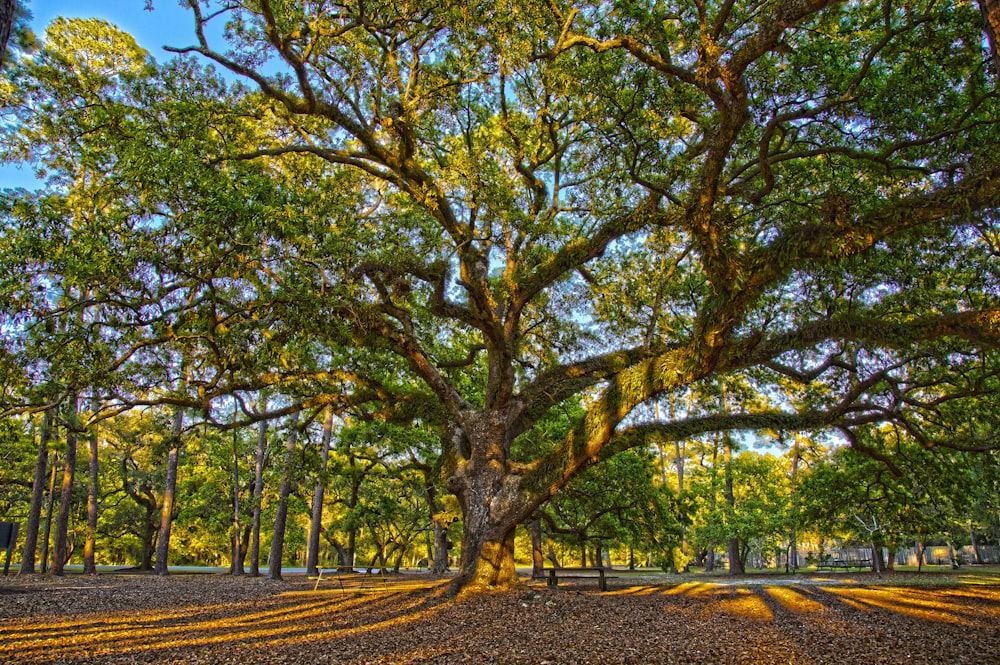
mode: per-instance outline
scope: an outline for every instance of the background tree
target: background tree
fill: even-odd
[[[15,15],[16,0],[0,0],[0,66],[2,66],[4,58],[6,54],[7,43],[10,35]]]
[[[979,4],[983,15],[985,31],[987,35],[994,69],[994,76],[1000,76],[1000,3],[995,0],[979,0]]]
[[[277,508],[268,563],[269,569],[268,578],[274,580],[280,580],[282,576],[282,565],[285,542],[285,532],[287,527],[289,506],[289,500],[296,477],[296,460],[295,449],[299,432],[299,414],[295,411],[288,421],[287,427],[285,453],[282,464],[282,471]]]
[[[320,443],[320,462],[318,472],[318,478],[313,492],[312,507],[307,556],[307,575],[315,576],[319,574],[319,550],[326,482],[326,468],[332,439],[334,414],[332,407],[328,406],[324,412],[323,431]]]
[[[657,564],[669,568],[674,566],[673,548],[677,546],[678,530],[674,499],[665,488],[654,486],[652,457],[638,451],[626,451],[598,466],[587,468],[540,510],[548,536],[577,549],[581,566],[605,566],[604,554],[623,546],[650,553]]]

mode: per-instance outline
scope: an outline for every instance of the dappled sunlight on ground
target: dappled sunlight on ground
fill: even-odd
[[[358,626],[356,615],[373,605],[372,595],[363,591],[339,590],[288,593],[274,596],[273,607],[257,609],[224,605],[193,605],[176,610],[82,616],[70,621],[39,618],[19,627],[5,627],[3,645],[0,649],[0,661],[4,660],[3,652],[16,653],[20,659],[54,662],[84,657],[93,658],[105,654],[173,652],[179,649],[234,643],[266,643],[275,647],[313,640],[347,638],[356,633],[401,628],[412,622],[427,620],[433,615],[434,607],[427,607],[427,593],[436,585],[412,584],[379,592],[377,612],[371,612],[371,621]]]
[[[549,589],[543,586],[448,601],[439,594],[450,580],[401,578],[387,589],[342,590],[333,586],[314,591],[311,583],[274,584],[145,579],[103,583],[88,591],[42,584],[36,589],[8,587],[4,600],[18,602],[33,592],[43,611],[30,615],[0,615],[0,663],[209,663],[214,664],[333,663],[354,665],[416,663],[654,663],[778,665],[838,665],[846,662],[927,664],[1000,662],[1000,586],[887,586],[750,581],[746,584],[693,581],[675,585],[626,584],[601,594],[592,583]]]
[[[643,596],[663,593],[662,587],[653,585],[643,585],[641,586],[634,586],[617,589],[612,589],[608,591],[608,595],[624,595]]]
[[[974,625],[976,619],[987,618],[1000,607],[1000,596],[994,591],[992,601],[969,603],[969,599],[983,600],[982,594],[971,594],[951,589],[946,590],[913,588],[831,587],[827,591],[846,603],[863,611],[869,611],[875,608],[903,614],[926,621],[937,621],[951,624]]]
[[[663,595],[676,595],[681,594],[691,596],[698,596],[713,595],[717,593],[720,587],[716,584],[699,582],[691,582],[677,585],[673,587],[669,587],[663,591]]]
[[[964,574],[957,576],[961,584],[976,585],[1000,585],[1000,574],[984,574],[978,571],[974,574]]]
[[[827,608],[821,603],[811,598],[803,592],[801,588],[779,587],[768,587],[764,592],[788,610],[795,613],[819,613],[827,611]]]
[[[774,618],[774,614],[760,596],[747,589],[737,589],[731,591],[719,598],[718,603],[719,610],[740,618],[761,621],[769,621]]]

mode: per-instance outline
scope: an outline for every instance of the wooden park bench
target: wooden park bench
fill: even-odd
[[[384,571],[381,567],[375,572],[369,568],[363,573],[353,571],[349,572],[341,572],[340,568],[324,569],[320,568],[313,590],[317,590],[325,575],[327,580],[335,580],[342,591],[370,589],[377,589],[380,585],[383,590],[388,590],[388,581]]]
[[[562,568],[548,568],[544,569],[547,575],[547,587],[558,587],[558,579],[571,579],[576,578],[593,579],[597,579],[599,590],[603,592],[607,590],[606,580],[617,576],[607,576],[605,569],[601,567],[566,567]]]
[[[816,563],[816,571],[827,570],[833,571],[839,569],[849,570],[854,569],[862,570],[867,568],[871,568],[871,561],[868,559],[833,559],[827,558]]]

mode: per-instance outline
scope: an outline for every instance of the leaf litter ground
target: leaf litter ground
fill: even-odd
[[[1000,662],[1000,585],[903,586],[857,577],[774,581],[746,580],[723,584],[691,578],[676,584],[644,583],[643,578],[617,579],[608,593],[598,593],[593,579],[551,590],[535,584],[520,592],[478,595],[450,601],[440,594],[448,580],[405,574],[385,588],[342,591],[335,581],[324,581],[317,590],[302,577],[281,582],[213,575],[176,575],[164,578],[134,574],[0,579],[0,663],[278,663],[301,664],[324,663],[475,663],[562,664],[585,663],[783,664],[906,663],[994,664]]]

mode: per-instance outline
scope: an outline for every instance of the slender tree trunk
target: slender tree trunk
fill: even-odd
[[[800,506],[800,502],[798,490],[798,472],[801,458],[800,453],[800,437],[798,433],[793,433],[793,455],[791,473],[792,509],[792,520],[790,536],[790,549],[788,561],[788,566],[793,572],[798,570],[800,566],[798,554],[797,529],[797,521],[799,516]]]
[[[711,490],[709,494],[709,504],[708,509],[709,519],[713,524],[717,524],[718,520],[718,478],[719,474],[718,469],[718,457],[720,444],[718,436],[714,436],[713,441],[710,483],[711,481]],[[705,572],[714,572],[716,565],[716,542],[709,542],[706,547],[705,566]]]
[[[983,564],[983,559],[980,547],[979,542],[976,535],[973,523],[970,519],[968,523],[968,527],[970,538],[970,540],[974,555],[976,564]]]
[[[41,572],[44,574],[48,568],[48,562],[51,530],[55,491],[55,482],[59,457],[57,453],[53,455],[47,500],[46,516],[43,536]]]
[[[327,406],[324,416],[323,432],[321,440],[321,463],[319,471],[319,476],[314,491],[312,506],[312,512],[307,557],[307,575],[314,576],[318,575],[318,565],[320,538],[322,527],[322,517],[325,494],[325,480],[324,476],[327,466],[333,426],[333,411],[332,406]]]
[[[25,535],[22,562],[19,575],[34,574],[37,548],[38,534],[40,526],[49,454],[48,447],[51,436],[53,416],[52,409],[47,409],[44,414],[39,437],[39,444],[32,486],[32,492],[28,518]]]
[[[267,420],[261,420],[258,424],[258,434],[255,467],[255,477],[253,497],[253,513],[250,560],[250,575],[256,577],[260,575],[259,563],[260,559],[260,539],[263,481],[263,475],[267,437]],[[266,397],[260,397],[260,411],[266,411]]]
[[[245,569],[246,560],[248,555],[252,529],[250,525],[243,525],[242,530],[240,554],[240,564],[241,569]]]
[[[676,476],[678,485],[678,498],[683,506],[682,498],[684,494],[685,468],[684,446],[679,441],[675,441],[674,446]],[[683,555],[687,556],[688,552],[687,529],[687,522],[685,515],[681,514],[681,550]]]
[[[288,507],[288,498],[291,492],[294,475],[294,453],[298,432],[298,421],[299,415],[296,411],[290,418],[288,435],[287,435],[283,474],[279,492],[279,502],[276,513],[274,530],[268,563],[269,567],[268,578],[272,580],[282,580],[282,562]]]
[[[342,570],[346,567],[347,555],[344,545],[337,539],[333,538],[330,542],[332,546],[337,553],[338,563],[338,567]]]
[[[348,512],[353,513],[360,501],[360,487],[367,472],[358,473],[355,468],[356,464],[356,460],[353,454],[348,451],[349,457],[349,464],[351,468],[350,480],[351,484],[349,496],[346,505]],[[346,554],[345,566],[349,572],[353,571],[356,560],[356,546],[359,531],[353,519],[347,533],[347,541],[345,550]]]
[[[533,519],[530,524],[532,548],[532,578],[541,578],[544,574],[544,556],[542,548],[543,542],[543,537],[540,519]]]
[[[732,459],[733,455],[731,438],[728,432],[723,435],[725,462],[725,498],[727,506],[727,512],[731,518],[735,512],[735,501],[734,484],[732,472]],[[728,545],[729,571],[731,575],[745,575],[745,567],[741,552],[741,545],[739,537],[731,534]]]
[[[394,574],[399,574],[402,563],[405,553],[404,549],[401,547],[397,547],[395,553],[395,558],[393,562],[392,570]]]
[[[98,457],[98,436],[96,423],[91,425],[88,435],[88,461],[89,479],[87,505],[87,531],[84,549],[84,574],[97,575],[95,550],[98,516],[99,472]],[[96,394],[91,399],[91,410],[95,415],[99,406]]]
[[[347,536],[347,541],[345,549],[345,565],[348,570],[348,572],[353,571],[356,560],[356,545],[358,532],[357,528],[352,526],[349,530]]]
[[[449,571],[449,550],[448,529],[440,513],[436,490],[430,479],[427,479],[426,491],[433,527],[433,557],[430,572],[439,575]]]
[[[0,0],[0,67],[3,63],[6,55],[7,46],[11,32],[16,6],[16,0]]]
[[[562,567],[554,551],[553,544],[549,543],[546,556],[550,561],[552,563],[553,567],[558,569]]]
[[[678,490],[678,500],[683,499],[685,488],[685,460],[686,444],[679,440],[674,440],[674,460]],[[686,520],[684,515],[680,515],[681,519],[681,552],[686,557],[688,553],[687,530]],[[676,405],[675,398],[671,396],[669,415],[671,421],[676,421]],[[687,569],[687,563],[683,568]]]
[[[949,539],[948,546],[948,556],[950,567],[953,569],[957,569],[960,567],[958,561],[953,543]]]
[[[168,574],[168,559],[177,481],[180,448],[184,417],[182,408],[177,407],[174,413],[171,431],[171,448],[168,454],[166,474],[161,510],[159,535],[157,545],[155,569],[156,574],[162,576]],[[180,390],[184,390],[185,382],[182,378]]]
[[[150,501],[146,506],[146,511],[143,529],[141,560],[139,566],[140,571],[152,571],[154,553],[156,549],[155,544],[159,524],[157,507],[155,501]]]
[[[75,395],[70,397],[67,406],[66,450],[61,488],[60,500],[56,526],[53,568],[52,573],[57,576],[64,576],[64,570],[70,551],[68,540],[69,517],[72,505],[72,493],[74,481],[77,452],[77,399]]]
[[[233,510],[233,531],[231,564],[230,573],[237,576],[242,576],[245,572],[243,566],[242,530],[240,522],[240,513],[239,490],[240,486],[239,471],[239,460],[238,439],[236,430],[234,428],[232,441],[233,447],[233,494],[232,498]],[[236,416],[234,403],[234,422]]]

